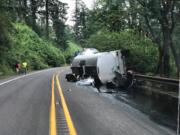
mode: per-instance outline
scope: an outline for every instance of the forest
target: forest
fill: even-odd
[[[1,0],[0,3],[0,76],[12,74],[16,71],[14,66],[16,63],[20,63],[24,61],[28,62],[28,70],[38,70],[50,67],[57,67],[65,65],[69,58],[74,55],[74,52],[82,48],[69,39],[68,35],[69,31],[68,27],[65,24],[66,20],[67,8],[67,4],[61,2],[57,0],[11,0]]]
[[[158,75],[168,77],[177,77],[179,72],[180,66],[180,45],[179,41],[180,27],[180,2],[176,0],[99,0],[94,3],[94,9],[92,10],[85,9],[82,2],[77,1],[78,5],[76,9],[77,14],[75,26],[76,26],[75,32],[77,36],[76,37],[82,45],[89,47],[93,46],[101,50],[128,49],[130,50],[130,54],[128,62],[129,67],[138,72],[143,72],[147,74],[149,73],[154,75]]]
[[[77,50],[81,50],[81,48],[96,48],[101,51],[107,51],[119,49],[129,49],[129,54],[127,61],[128,67],[136,72],[167,77],[172,77],[177,78],[180,70],[180,44],[179,40],[180,34],[180,2],[176,0],[98,0],[94,1],[93,8],[89,10],[82,0],[73,0],[75,4],[75,8],[72,19],[75,24],[72,26],[66,25],[68,5],[59,0],[1,0],[0,3],[0,74],[5,74],[12,73],[14,65],[17,61],[27,60],[30,64],[29,68],[33,70],[61,66],[71,61],[71,58]]]

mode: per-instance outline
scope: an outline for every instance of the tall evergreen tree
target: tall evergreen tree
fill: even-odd
[[[75,34],[75,38],[77,42],[82,43],[84,39],[88,38],[87,37],[87,25],[86,27],[87,23],[86,25],[87,21],[87,16],[88,8],[87,10],[86,6],[83,1],[79,0],[76,0],[75,3],[75,10],[74,21],[75,23],[74,28]]]
[[[50,3],[49,9],[51,18],[53,23],[53,28],[55,32],[56,36],[56,41],[58,45],[64,49],[66,49],[67,45],[65,30],[65,21],[67,20],[66,16],[67,12],[67,4],[61,2],[57,0],[52,0]]]
[[[45,3],[45,11],[46,9],[45,13],[46,23],[46,29],[45,27],[46,31],[46,37],[49,38],[49,0],[46,0]]]

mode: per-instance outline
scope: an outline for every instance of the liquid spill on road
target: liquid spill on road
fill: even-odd
[[[83,86],[89,86],[94,85],[94,79],[92,78],[88,78],[86,79],[80,80],[76,82],[76,85]]]
[[[150,119],[159,124],[175,130],[176,129],[176,125],[177,109],[176,103],[172,105],[170,105],[167,101],[167,99],[161,100],[156,100],[150,97],[145,96],[140,94],[132,95],[125,91],[120,91],[117,93],[110,94],[108,93],[101,93],[101,95],[107,98],[114,104],[118,102],[122,102],[127,104],[136,109],[144,113],[149,116]]]
[[[175,102],[172,103],[174,104],[169,104],[168,99],[166,98],[159,100],[159,99],[157,100],[151,97],[145,96],[139,93],[133,92],[122,91],[114,92],[114,90],[108,89],[107,89],[104,87],[102,87],[100,93],[99,92],[97,89],[91,86],[87,86],[79,85],[79,87],[83,87],[85,89],[83,90],[88,90],[93,91],[98,93],[102,96],[107,98],[112,104],[118,104],[119,102],[127,104],[136,109],[142,112],[148,116],[153,121],[159,124],[175,130],[176,128],[177,110],[177,103]]]
[[[124,92],[120,92],[114,96],[116,99],[124,102],[128,104],[146,114],[154,121],[158,123],[173,129],[176,129],[176,125],[177,109],[176,111],[177,107],[176,104],[170,104],[166,101],[169,99],[156,100],[153,98],[149,97],[139,94],[134,95],[130,95]]]

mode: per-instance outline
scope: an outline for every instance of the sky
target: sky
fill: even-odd
[[[72,26],[73,24],[72,19],[73,13],[75,9],[75,0],[59,0],[62,2],[67,3],[69,8],[67,12],[68,12],[68,16],[67,14],[68,19],[66,23],[67,24]],[[95,0],[82,0],[86,5],[89,9],[91,9]]]

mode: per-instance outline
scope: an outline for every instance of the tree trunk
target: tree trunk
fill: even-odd
[[[177,74],[179,77],[180,65],[180,60],[176,51],[173,45],[173,44],[174,43],[170,44],[171,49],[175,62],[175,63],[177,67]]]
[[[36,30],[36,9],[37,11],[36,5],[36,1],[35,0],[31,0],[31,10],[32,14],[31,12],[32,18],[32,28],[35,32]]]
[[[46,16],[45,14],[46,18],[46,37],[48,40],[49,36],[49,0],[46,0]]]
[[[163,33],[163,48],[162,63],[162,73],[165,77],[169,77],[170,67],[170,62],[169,64],[170,58],[169,54],[170,44],[172,44],[172,40],[171,33],[168,28],[163,27],[162,29]]]
[[[159,51],[158,55],[159,54],[158,58],[158,62],[156,70],[155,75],[160,74],[158,75],[162,76],[162,61],[163,51],[162,47],[158,46],[158,53]]]
[[[26,23],[27,23],[27,16],[26,18],[27,14],[27,0],[23,0],[23,18]]]
[[[79,22],[78,13],[79,15],[78,11],[79,13],[78,5],[78,3],[79,5],[78,0],[75,0],[75,24],[74,28],[75,32],[75,39],[78,43],[79,41],[79,36],[78,38],[79,33],[78,28]]]

